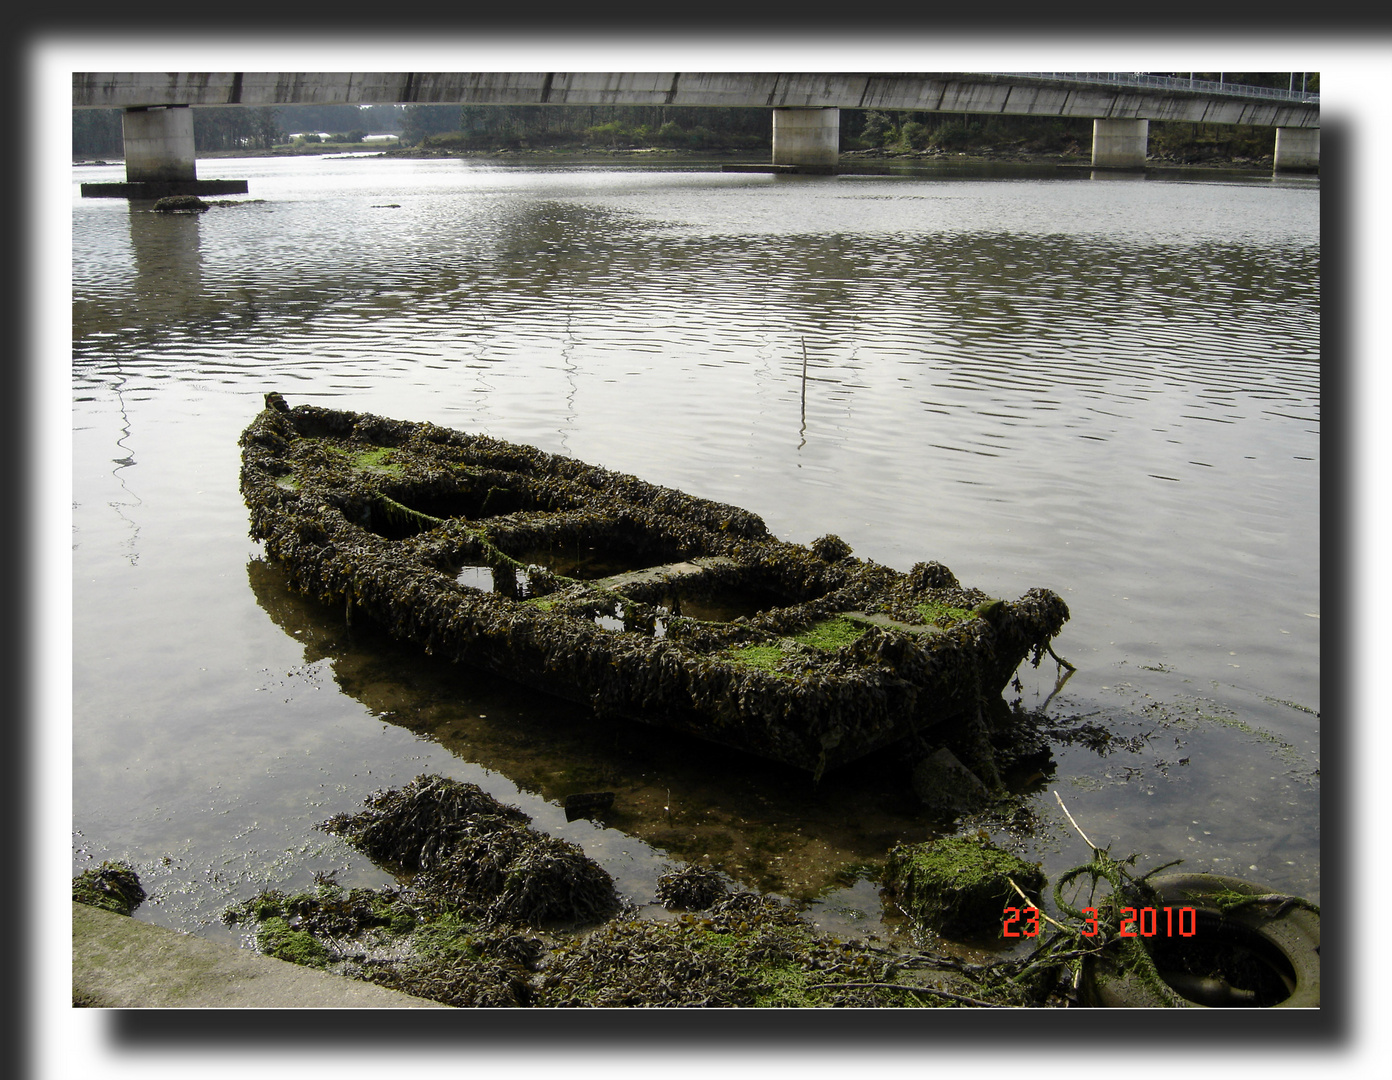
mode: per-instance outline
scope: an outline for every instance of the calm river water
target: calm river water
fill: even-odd
[[[789,896],[837,933],[902,933],[870,877],[892,843],[937,835],[884,759],[852,767],[820,784],[626,725],[589,727],[572,707],[424,659],[293,594],[250,537],[238,487],[238,436],[274,389],[289,399],[486,432],[754,510],[778,536],[804,543],[832,531],[865,557],[902,569],[931,558],[995,596],[1054,588],[1073,613],[1055,648],[1078,669],[1056,694],[1056,665],[1022,671],[1021,705],[1111,726],[1131,741],[1107,755],[1061,746],[1014,818],[981,824],[1054,874],[1088,859],[1054,793],[1093,840],[1148,866],[1183,858],[1187,870],[1231,873],[1320,900],[1320,200],[1318,180],[1204,173],[1094,176],[1087,170],[942,171],[914,176],[773,177],[689,164],[496,165],[479,162],[304,158],[201,162],[202,176],[249,179],[250,193],[200,215],[155,215],[146,204],[79,197],[80,182],[123,179],[119,166],[73,169],[73,873],[106,858],[133,862],[151,895],[137,918],[234,941],[219,912],[267,887],[303,888],[322,870],[346,885],[383,885],[389,877],[314,824],[426,772],[474,782],[587,850],[650,912],[656,875],[684,859],[715,864],[741,884]],[[563,796],[602,787],[619,796],[606,822],[564,821]]]

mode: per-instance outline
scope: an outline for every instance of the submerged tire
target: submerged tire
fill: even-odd
[[[1159,934],[1137,938],[1150,955],[1167,986],[1157,988],[1124,967],[1109,953],[1085,962],[1079,989],[1083,1004],[1098,1007],[1168,1007],[1177,1003],[1184,1007],[1248,1007],[1317,1008],[1320,1004],[1320,922],[1318,913],[1291,904],[1277,914],[1278,904],[1253,904],[1224,915],[1214,897],[1222,892],[1258,896],[1270,893],[1264,887],[1232,877],[1203,874],[1175,874],[1149,881],[1159,894],[1161,906],[1195,909],[1190,935],[1164,934],[1164,915],[1157,919]]]

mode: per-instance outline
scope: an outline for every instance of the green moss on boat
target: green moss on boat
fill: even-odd
[[[278,394],[268,394],[266,408],[243,433],[241,486],[255,538],[284,563],[295,586],[450,660],[478,665],[609,714],[633,717],[820,774],[913,734],[941,727],[939,741],[980,745],[981,700],[998,696],[1023,660],[1036,662],[1069,617],[1061,597],[1035,588],[1014,602],[962,587],[949,569],[936,562],[917,563],[907,574],[853,557],[843,541],[828,535],[806,546],[780,541],[751,513],[529,447],[434,426],[306,405],[290,408]],[[712,614],[733,595],[738,614]]]

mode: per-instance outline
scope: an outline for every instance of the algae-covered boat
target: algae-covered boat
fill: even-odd
[[[964,587],[937,562],[918,563],[906,573],[854,557],[845,543],[830,534],[806,546],[778,540],[755,514],[533,448],[440,427],[306,405],[291,408],[274,392],[242,436],[241,491],[250,510],[251,530],[302,591],[343,607],[349,620],[365,616],[437,656],[476,665],[607,714],[632,717],[807,770],[815,776],[915,734],[954,747],[990,779],[987,709],[1026,658],[1036,663],[1069,616],[1062,598],[1042,588],[1009,602]]]

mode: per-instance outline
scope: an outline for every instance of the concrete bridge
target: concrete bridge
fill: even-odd
[[[1122,73],[789,73],[454,72],[432,73],[139,72],[135,73],[72,73],[73,108],[123,108],[127,184],[83,186],[83,194],[145,197],[179,193],[226,193],[230,182],[196,180],[192,110],[199,106],[267,106],[304,104],[632,105],[762,107],[772,110],[774,168],[834,173],[839,153],[839,110],[844,108],[972,114],[1088,118],[1093,120],[1092,166],[1099,168],[1144,168],[1150,120],[1252,125],[1275,128],[1275,170],[1318,170],[1319,148],[1319,95]]]

